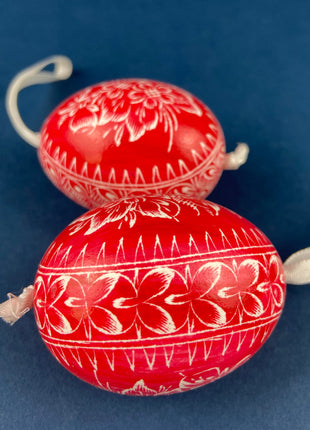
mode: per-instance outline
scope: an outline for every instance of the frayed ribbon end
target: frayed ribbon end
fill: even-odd
[[[29,285],[31,286],[26,287],[20,295],[16,297],[13,293],[8,293],[8,300],[0,304],[0,317],[6,322],[12,325],[31,309],[33,305],[33,301],[34,285]]]
[[[225,155],[224,164],[224,169],[227,170],[236,170],[240,167],[247,162],[248,157],[249,153],[249,146],[245,143],[238,143],[236,149],[233,151]]]

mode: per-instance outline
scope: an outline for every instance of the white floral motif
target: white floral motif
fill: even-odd
[[[264,269],[266,273],[268,281],[263,282],[258,285],[257,289],[262,292],[266,292],[270,289],[273,299],[273,306],[280,307],[283,305],[284,299],[284,293],[281,287],[280,282],[284,282],[283,275],[281,280],[280,271],[279,260],[274,254],[270,259],[265,269]]]
[[[127,197],[105,204],[103,208],[94,209],[90,212],[80,217],[69,225],[70,235],[72,235],[87,227],[84,235],[89,235],[94,233],[109,223],[120,221],[118,228],[121,228],[123,222],[128,223],[130,228],[135,225],[138,216],[142,216],[154,218],[170,219],[178,222],[178,216],[181,210],[181,205],[192,208],[199,216],[201,210],[208,212],[212,215],[217,216],[221,207],[211,202],[194,200],[187,200],[178,195],[174,196],[168,195],[163,196],[162,195],[149,197]]]
[[[70,234],[72,235],[84,228],[86,224],[88,228],[84,234],[89,235],[97,231],[106,225],[112,222],[120,221],[119,228],[123,222],[129,223],[129,227],[133,227],[135,225],[138,215],[147,217],[173,219],[177,221],[177,217],[180,211],[180,206],[171,199],[167,201],[165,198],[154,196],[150,198],[140,197],[125,198],[108,203],[102,208],[95,209],[74,221],[70,225]]]
[[[181,388],[176,388],[172,389],[171,386],[167,387],[163,386],[165,385],[160,385],[156,390],[148,387],[143,379],[140,379],[134,384],[132,388],[126,389],[121,391],[120,393],[123,394],[127,395],[148,396],[155,396],[162,395],[175,394],[181,392]]]
[[[140,379],[142,380],[137,381],[132,388],[123,390],[122,393],[122,394],[133,395],[148,396],[146,395],[156,395],[158,391],[148,388],[146,385],[143,379]]]
[[[141,323],[146,328],[157,334],[168,334],[176,331],[185,321],[178,322],[172,318],[171,314],[165,309],[167,303],[165,299],[176,273],[174,270],[166,268],[157,268],[149,271],[137,286],[137,292],[135,297],[123,297],[115,299],[112,305],[117,309],[121,309],[126,310],[135,309],[136,317],[136,321]],[[129,278],[127,282],[131,282]]]
[[[51,328],[60,334],[66,335],[75,332],[83,323],[86,335],[90,339],[92,328],[106,334],[118,334],[125,331],[129,327],[124,327],[119,318],[108,307],[110,306],[104,306],[105,301],[109,295],[114,289],[120,275],[116,273],[104,274],[88,285],[81,285],[78,280],[70,276],[61,276],[55,279],[45,291],[43,284],[43,280],[40,276],[36,282],[36,294],[35,298],[36,304],[35,308],[38,325],[40,329],[46,329],[51,335]]]
[[[154,130],[158,124],[163,124],[165,133],[168,133],[169,141],[167,150],[170,151],[173,144],[174,133],[178,128],[178,114],[184,112],[202,117],[202,111],[189,93],[171,85],[147,80],[134,80],[127,79],[102,84],[98,86],[85,90],[79,94],[59,111],[60,117],[58,123],[59,128],[69,118],[69,126],[73,133],[80,131],[90,134],[94,131],[97,125],[103,126],[109,123],[114,124],[115,135],[114,139],[116,146],[120,145],[124,136],[125,132],[129,133],[129,141],[133,142],[138,140],[148,131]]]
[[[171,389],[171,387],[165,387],[162,385],[155,390],[148,387],[143,379],[138,380],[133,386],[132,388],[126,389],[121,391],[121,394],[133,395],[146,396],[152,396],[170,394],[174,394],[193,389],[199,388],[224,376],[230,373],[235,370],[251,358],[252,354],[248,354],[240,360],[234,365],[222,368],[218,367],[206,368],[208,369],[192,374],[193,375],[184,376],[181,372],[180,375],[181,379],[177,388]]]
[[[251,357],[251,353],[243,358],[238,362],[234,365],[230,367],[226,367],[222,369],[218,367],[209,368],[200,372],[198,372],[190,376],[186,376],[182,378],[179,384],[180,391],[184,391],[201,387],[211,382],[224,376],[233,371],[246,362]]]
[[[85,288],[79,288],[80,292],[84,293],[77,296],[71,296],[62,301],[67,308],[71,308],[71,312],[79,315],[79,323],[87,320],[88,327],[85,327],[87,336],[90,337],[91,330],[91,326],[102,333],[109,334],[119,334],[125,331],[123,326],[118,317],[109,309],[103,305],[105,300],[114,289],[120,275],[116,273],[102,275],[94,282]]]
[[[257,288],[257,283],[259,275],[259,263],[255,260],[250,258],[243,261],[239,266],[233,260],[233,271],[227,266],[222,263],[220,268],[213,267],[219,277],[217,280],[218,288],[218,296],[223,299],[230,299],[230,301],[240,301],[243,310],[249,317],[259,317],[265,310],[264,304],[259,296],[260,294]],[[212,262],[208,264],[212,266]],[[220,279],[223,278],[224,282]]]
[[[70,118],[69,127],[74,133],[79,130],[91,134],[94,130],[97,124],[97,117],[95,113],[99,111],[99,107],[94,103],[94,98],[91,93],[91,89],[89,88],[75,97],[73,100],[68,103],[66,107],[65,107],[59,111],[60,118],[58,122],[59,127],[64,123],[66,119]]]
[[[223,327],[229,323],[241,323],[259,317],[269,308],[273,314],[275,309],[283,306],[284,297],[283,286],[284,282],[280,270],[278,257],[274,255],[263,264],[255,259],[248,258],[239,264],[234,260],[228,265],[222,262],[206,262],[188,279],[176,270],[166,267],[158,267],[150,270],[133,280],[123,274],[109,271],[96,278],[82,280],[69,274],[56,277],[45,282],[42,276],[37,277],[35,287],[35,307],[36,317],[40,330],[46,330],[51,336],[51,329],[61,334],[69,334],[75,332],[81,324],[85,327],[86,336],[90,337],[92,330],[115,336],[134,327],[138,338],[141,334],[141,330],[162,335],[173,333],[181,329],[192,331],[202,326],[214,328]]]
[[[198,214],[196,215],[200,215],[200,210],[202,210],[214,216],[218,216],[219,213],[221,208],[216,204],[210,201],[203,201],[196,199],[184,198],[184,196],[180,194],[176,194],[168,197],[169,198],[173,201],[179,204],[187,207],[191,207]]]
[[[51,333],[51,328],[62,334],[66,333],[70,333],[74,331],[66,317],[61,313],[57,307],[57,303],[60,296],[65,292],[69,277],[59,277],[46,289],[43,279],[40,275],[36,280],[34,300],[36,304],[35,309],[36,320],[40,330],[46,329],[50,335]]]
[[[190,303],[190,307],[193,314],[201,323],[209,327],[220,327],[224,326],[236,316],[239,305],[240,304],[240,312],[239,319],[243,318],[243,312],[247,317],[257,317],[263,314],[266,309],[266,304],[263,302],[266,297],[265,293],[258,290],[257,285],[259,274],[259,263],[253,259],[246,259],[238,266],[234,260],[232,268],[221,262],[210,262],[201,266],[194,276],[188,293],[182,294],[172,294],[165,300],[170,304],[175,304]]]
[[[179,317],[174,319],[170,314],[171,310],[165,301],[165,297],[174,286],[172,282],[177,273],[173,269],[163,268],[158,268],[149,271],[140,282],[134,283],[127,277],[115,272],[106,273],[93,280],[80,282],[77,277],[67,276],[59,276],[45,288],[41,276],[36,280],[36,307],[38,324],[40,329],[46,329],[50,336],[52,329],[61,334],[65,335],[75,332],[80,326],[84,327],[86,337],[90,339],[93,330],[109,335],[117,335],[125,332],[134,326],[138,336],[142,326],[154,333],[161,334],[173,333],[183,325],[187,316],[187,308],[181,309]],[[184,283],[182,291],[185,291],[186,287]],[[183,308],[181,303],[178,308]]]

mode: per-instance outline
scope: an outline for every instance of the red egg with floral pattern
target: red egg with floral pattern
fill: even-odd
[[[108,201],[122,197],[148,193],[159,193],[184,194],[190,196],[204,198],[211,192],[218,181],[224,167],[224,158],[225,146],[223,133],[220,125],[210,109],[186,91],[169,84],[143,79],[123,79],[103,83],[84,89],[67,99],[49,116],[42,129],[39,157],[43,169],[54,184],[69,197],[78,203],[88,208],[97,207]]]
[[[88,208],[98,207],[106,202],[123,197],[145,194],[164,194],[181,195],[204,199],[213,189],[221,176],[223,169],[236,169],[246,162],[249,148],[245,143],[239,144],[233,152],[226,154],[223,131],[216,117],[208,107],[190,93],[171,84],[147,79],[121,79],[103,82],[81,90],[65,100],[51,113],[44,123],[40,133],[33,132],[23,122],[17,107],[17,98],[20,91],[27,86],[68,78],[72,71],[72,63],[68,58],[61,56],[53,56],[34,65],[18,74],[11,83],[7,92],[6,105],[8,113],[13,125],[21,136],[29,143],[38,149],[39,160],[46,174],[61,191],[76,202]],[[46,66],[54,65],[54,71],[47,71]]]
[[[282,263],[274,247],[262,232],[242,217],[214,203],[177,196],[141,196],[108,203],[85,214],[73,222],[56,238],[43,257],[35,281],[34,306],[36,320],[41,336],[51,352],[64,367],[83,380],[98,387],[119,393],[137,395],[156,395],[182,392],[212,382],[235,369],[252,357],[270,335],[280,316],[284,303],[285,287]]]

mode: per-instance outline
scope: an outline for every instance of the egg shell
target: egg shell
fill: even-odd
[[[252,357],[270,335],[280,316],[284,304],[285,286],[282,263],[275,248],[264,234],[250,222],[225,208],[211,202],[175,196],[141,196],[112,202],[88,212],[69,225],[50,246],[40,263],[35,282],[34,306],[36,322],[46,346],[61,364],[78,377],[98,387],[118,393],[137,395],[155,395],[176,393],[199,387],[220,378],[238,367]]]
[[[71,96],[56,108],[43,124],[39,149],[39,159],[43,169],[52,182],[71,199],[85,207],[92,208],[100,206],[106,202],[122,197],[146,194],[183,194],[189,197],[204,198],[212,191],[219,179],[223,170],[225,147],[224,137],[220,124],[210,109],[188,92],[170,84],[144,79],[121,79],[102,83],[84,89]]]

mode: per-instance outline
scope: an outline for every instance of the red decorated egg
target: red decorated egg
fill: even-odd
[[[212,191],[219,179],[223,169],[225,146],[223,133],[220,125],[211,110],[188,92],[169,84],[143,79],[123,79],[101,83],[84,89],[69,98],[56,108],[46,121],[42,129],[39,156],[43,169],[54,184],[69,197],[78,203],[88,208],[97,207],[108,201],[122,197],[148,193],[157,193],[182,194],[193,197],[204,198]]]
[[[57,107],[49,116],[45,122],[40,133],[33,132],[22,121],[17,105],[17,98],[20,91],[27,86],[67,79],[72,73],[72,63],[67,57],[53,56],[35,64],[21,72],[12,80],[6,95],[6,108],[13,125],[21,136],[29,143],[38,149],[40,162],[47,175],[56,186],[74,201],[88,208],[98,207],[109,201],[124,197],[145,194],[171,194],[204,199],[213,190],[221,175],[223,169],[236,169],[246,162],[249,150],[246,144],[239,144],[233,153],[225,154],[225,143],[221,126],[209,108],[190,93],[173,85],[148,79],[121,79],[100,83],[86,88],[71,96]],[[45,69],[50,65],[54,66],[53,72]]]
[[[285,290],[283,266],[275,248],[262,232],[242,217],[214,203],[177,196],[139,196],[108,203],[85,214],[68,226],[49,247],[40,264],[35,281],[34,306],[36,320],[41,336],[50,351],[64,367],[83,380],[98,387],[119,393],[137,395],[156,395],[182,392],[211,382],[232,371],[252,357],[270,335],[280,316],[284,304]]]

